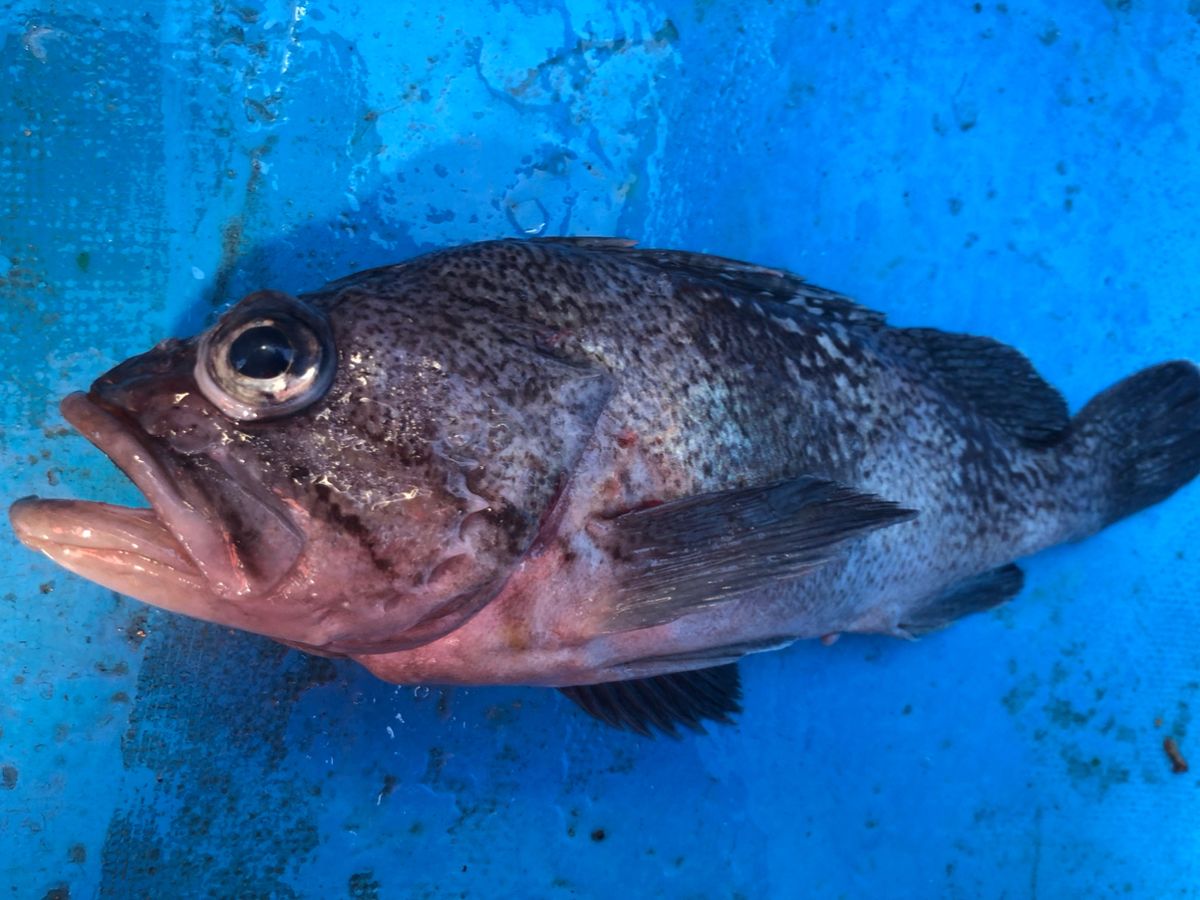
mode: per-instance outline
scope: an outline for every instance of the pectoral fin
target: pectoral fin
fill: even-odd
[[[694,496],[623,514],[608,523],[611,548],[618,565],[618,594],[606,626],[613,631],[639,629],[669,622],[771,583],[793,579],[833,558],[839,547],[876,529],[913,519],[917,513],[874,495],[819,478],[802,477],[769,485]]]
[[[653,736],[653,728],[678,738],[678,724],[704,734],[703,721],[708,720],[726,724],[732,723],[732,715],[740,712],[740,680],[736,663],[723,666],[615,682],[560,688],[561,692],[592,716],[615,728],[632,731],[645,736]]]

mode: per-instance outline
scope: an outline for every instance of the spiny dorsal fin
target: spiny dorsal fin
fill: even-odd
[[[908,611],[899,628],[913,637],[918,637],[944,627],[967,615],[992,609],[1015,596],[1024,586],[1024,574],[1016,564],[1008,564],[954,584],[941,593]]]
[[[653,507],[631,511],[599,525],[617,564],[617,596],[605,626],[612,631],[626,631],[666,623],[774,582],[792,579],[831,559],[841,545],[871,531],[915,518],[915,512],[883,499],[825,479],[804,476],[787,481],[678,499]]]
[[[935,377],[943,389],[1020,440],[1032,446],[1048,446],[1063,437],[1070,421],[1065,401],[1058,391],[1041,378],[1028,359],[1016,349],[989,338],[942,332],[934,329],[904,328],[885,331],[879,336],[880,348],[896,357],[908,360],[922,375]]]
[[[705,733],[703,722],[708,720],[731,725],[733,715],[740,713],[740,679],[736,663],[722,666],[630,680],[560,688],[561,692],[592,716],[615,728],[632,731],[645,736],[653,736],[653,728],[673,737],[679,737],[677,726],[681,724],[696,732]]]
[[[785,270],[757,265],[719,256],[684,251],[636,248],[634,241],[622,238],[600,237],[545,237],[535,241],[602,251],[619,252],[636,262],[710,283],[718,284],[753,298],[782,304],[826,320],[848,326],[857,325],[881,326],[886,322],[883,314],[866,308],[845,296],[809,283],[799,276]]]

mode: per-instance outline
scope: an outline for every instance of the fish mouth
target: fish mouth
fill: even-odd
[[[239,562],[216,515],[191,492],[186,496],[172,467],[158,455],[134,426],[84,393],[78,392],[66,396],[59,406],[65,419],[125,473],[147,499],[150,508],[123,507],[101,502],[25,497],[10,507],[10,521],[19,541],[69,570],[113,590],[170,610],[201,618],[230,621],[229,601],[256,588]]]

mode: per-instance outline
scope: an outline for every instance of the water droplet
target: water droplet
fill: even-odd
[[[541,234],[547,228],[548,212],[540,201],[536,199],[527,199],[515,202],[510,201],[507,206],[508,218],[515,228],[527,235],[534,236]]]
[[[513,436],[512,430],[507,423],[493,423],[489,428],[488,439],[489,448],[494,452],[504,449],[512,442]]]

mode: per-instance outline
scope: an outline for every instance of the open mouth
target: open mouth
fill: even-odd
[[[147,499],[148,507],[137,508],[73,499],[22,498],[10,506],[10,521],[19,540],[63,567],[106,588],[176,613],[263,634],[313,651],[382,652],[430,641],[461,624],[489,601],[501,584],[475,584],[471,567],[444,569],[442,580],[428,586],[433,596],[413,596],[414,604],[367,601],[353,608],[346,602],[325,602],[314,591],[314,579],[333,578],[335,598],[359,561],[351,552],[344,557],[330,550],[311,563],[306,553],[314,524],[302,507],[273,494],[219,439],[194,456],[175,452],[169,440],[145,434],[136,418],[95,392],[70,394],[60,403],[63,417],[120,468]]]
[[[135,429],[79,391],[64,398],[60,408],[67,421],[115,463],[145,496],[151,508],[128,508],[100,502],[24,498],[11,505],[10,517],[14,531],[23,544],[42,553],[66,568],[111,589],[171,610],[202,616],[216,598],[212,595],[226,573],[214,572],[200,561],[224,558],[220,529],[198,508],[182,496],[168,470],[139,438]]]

